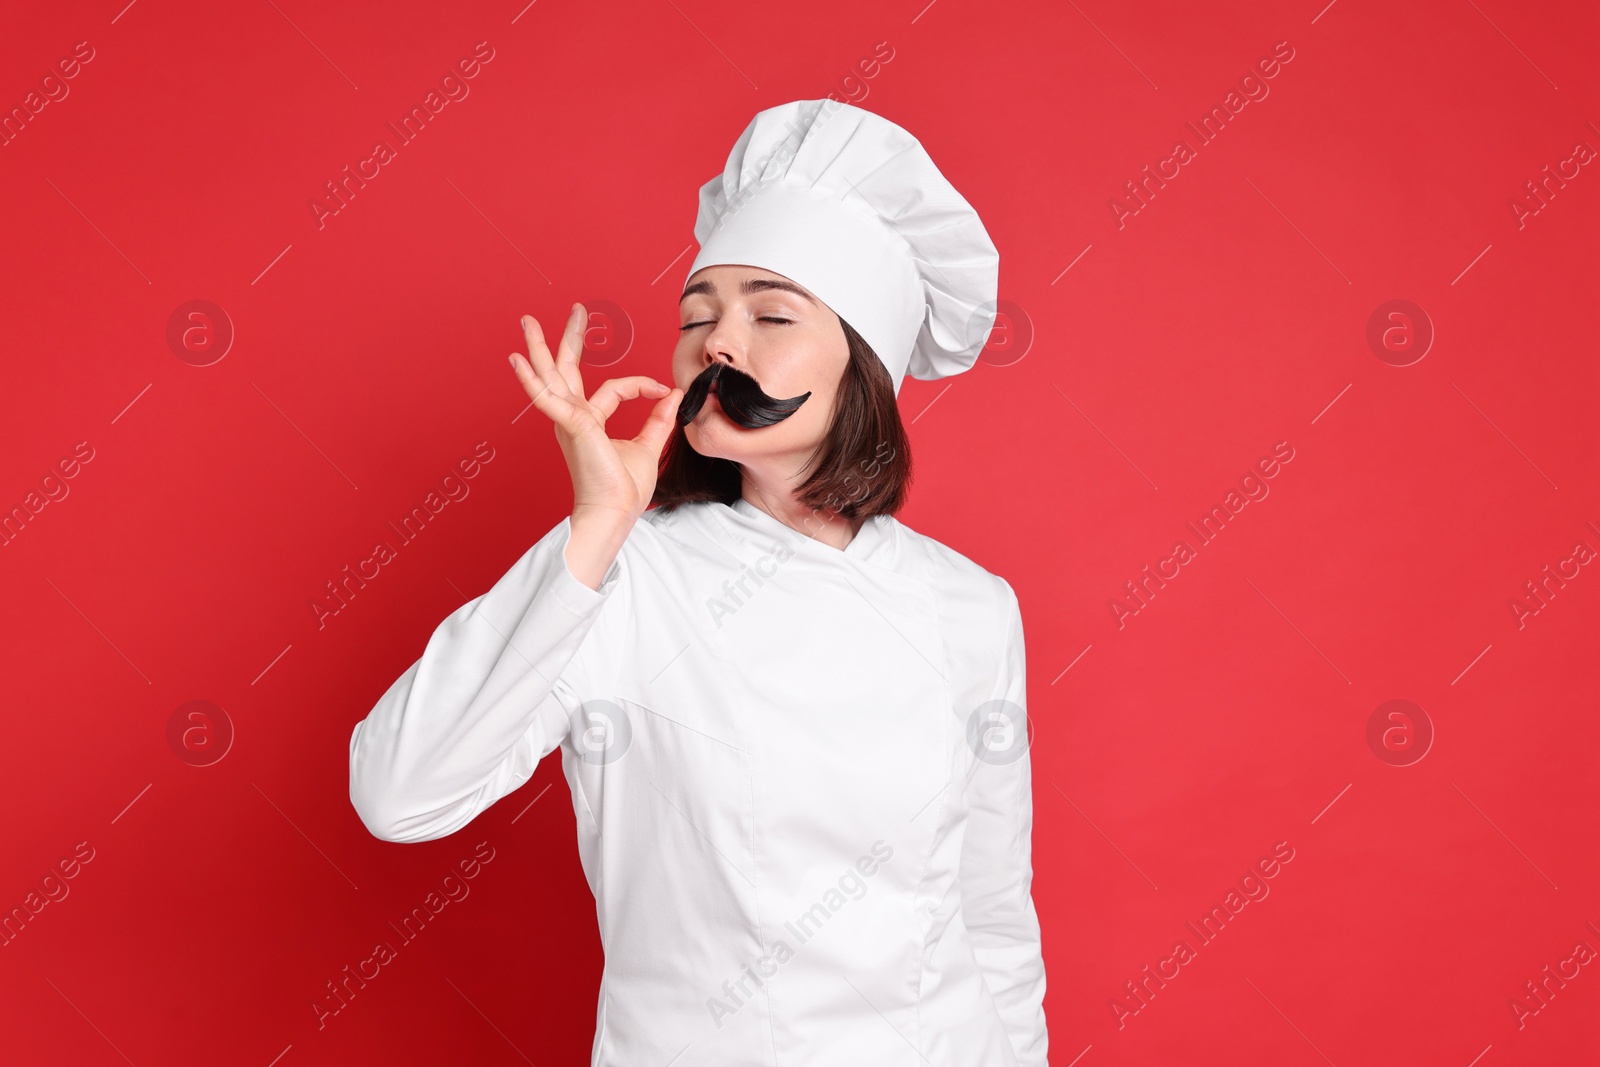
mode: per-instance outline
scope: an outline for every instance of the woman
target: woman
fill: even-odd
[[[1006,581],[896,520],[911,469],[895,398],[904,374],[937,379],[972,366],[992,324],[997,257],[977,218],[906,131],[867,111],[829,101],[798,101],[759,113],[735,146],[724,174],[701,189],[698,254],[684,290],[671,387],[644,375],[610,379],[587,394],[578,366],[586,315],[577,304],[552,357],[537,321],[523,320],[530,357],[511,356],[518,379],[553,426],[573,481],[574,507],[486,593],[452,614],[350,737],[351,800],[368,828],[385,841],[424,841],[453,833],[531,777],[539,759],[560,746],[606,955],[592,1065],[1042,1065],[1047,1061],[1040,932],[1031,897],[1031,799],[1019,602]],[[656,401],[638,437],[612,440],[604,424],[624,400]]]

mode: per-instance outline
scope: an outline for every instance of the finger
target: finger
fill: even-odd
[[[555,356],[555,365],[570,391],[583,396],[584,390],[581,374],[578,367],[583,347],[588,314],[581,304],[573,304],[565,330],[559,342]]]
[[[649,449],[658,459],[676,426],[676,411],[684,395],[684,390],[674,388],[655,405],[639,432],[633,440]]]
[[[527,359],[536,378],[552,391],[560,395],[567,396],[572,392],[566,380],[557,370],[543,336],[542,329],[537,319],[530,315],[524,315],[522,321],[529,352]]]
[[[609,418],[623,400],[633,399],[641,396],[662,397],[669,391],[669,387],[647,376],[639,375],[605,380],[587,401],[603,421]]]
[[[554,390],[548,383],[537,376],[525,357],[518,353],[510,353],[510,362],[517,377],[533,404],[543,413],[564,428],[572,429],[579,410],[570,397]]]

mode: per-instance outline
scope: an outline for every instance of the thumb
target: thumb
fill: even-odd
[[[674,389],[654,405],[650,414],[642,426],[634,441],[649,448],[653,454],[659,457],[676,425],[675,417],[678,406],[684,394],[682,390]]]

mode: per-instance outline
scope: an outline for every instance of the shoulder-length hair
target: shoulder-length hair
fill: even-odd
[[[851,520],[896,512],[905,502],[912,472],[908,437],[899,413],[892,377],[869,345],[849,324],[840,318],[850,355],[839,387],[829,428],[806,464],[807,475],[795,491],[798,500],[815,511],[834,513]],[[743,495],[739,466],[729,459],[703,457],[688,443],[683,426],[675,426],[664,452],[651,504],[669,511],[683,503],[710,501],[731,505]]]

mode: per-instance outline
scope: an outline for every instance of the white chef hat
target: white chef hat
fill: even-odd
[[[900,126],[861,108],[830,99],[794,101],[758,112],[733,146],[722,174],[701,186],[694,234],[701,246],[687,276],[708,265],[745,264],[778,273],[807,288],[866,339],[891,374],[896,394],[906,374],[921,380],[937,379],[970,369],[987,341],[997,310],[998,253],[975,211],[941,174],[918,141]]]

